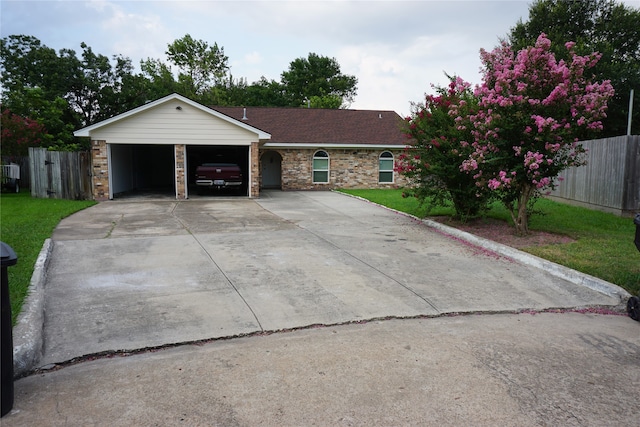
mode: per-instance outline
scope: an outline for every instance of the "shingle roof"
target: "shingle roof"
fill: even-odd
[[[401,130],[402,119],[395,111],[373,110],[319,109],[297,108],[246,107],[246,119],[242,119],[245,113],[244,107],[216,107],[211,108],[225,115],[271,134],[270,144],[276,143],[327,144],[338,144],[393,145],[406,146],[408,141]]]

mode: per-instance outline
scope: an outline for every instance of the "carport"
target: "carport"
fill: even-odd
[[[260,143],[270,139],[270,134],[176,94],[146,104],[133,110],[76,131],[74,136],[91,138],[92,156],[92,173],[93,193],[96,200],[112,199],[124,194],[150,193],[171,194],[177,199],[185,199],[195,192],[195,170],[199,164],[209,162],[235,163],[239,165],[245,178],[240,195],[258,197],[259,179],[258,151]]]
[[[111,191],[113,197],[135,192],[171,194],[175,193],[174,166],[174,153],[173,146],[167,145],[157,145],[109,144],[110,161]]]
[[[191,145],[186,147],[188,195],[193,195],[197,193],[197,189],[195,183],[195,173],[197,166],[206,163],[230,163],[239,165],[244,178],[240,191],[229,192],[223,191],[207,191],[205,194],[214,196],[219,195],[237,195],[248,196],[248,182],[247,178],[250,174],[249,151],[249,147],[243,146],[231,146]]]

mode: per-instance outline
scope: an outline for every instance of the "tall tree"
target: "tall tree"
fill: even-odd
[[[170,66],[158,59],[147,58],[146,60],[141,61],[140,65],[142,73],[148,84],[147,91],[149,100],[155,100],[175,92],[181,92],[176,81]]]
[[[339,64],[335,58],[330,58],[311,53],[305,58],[298,58],[291,62],[288,71],[281,73],[281,82],[290,106],[306,106],[313,96],[328,99],[338,96],[341,100],[341,106],[346,107],[352,102],[357,92],[357,77],[342,74]]]
[[[33,88],[38,87],[47,91],[47,96],[58,96],[64,92],[64,79],[69,78],[61,66],[56,51],[41,44],[40,40],[32,36],[18,35],[12,35],[0,40],[0,81],[2,85],[2,96],[5,103],[12,92],[20,91],[24,88]],[[14,111],[17,115],[21,112]]]
[[[178,75],[178,82],[183,86],[187,96],[201,95],[213,87],[221,84],[229,69],[228,62],[228,58],[224,53],[224,48],[218,47],[217,42],[210,46],[206,41],[200,40],[195,40],[187,33],[183,38],[175,40],[173,43],[169,44],[166,53],[169,61],[175,65],[180,71]]]
[[[129,58],[118,55],[113,56],[113,61],[104,55],[96,54],[86,43],[81,43],[82,52],[81,59],[74,64],[75,52],[66,50],[66,55],[74,71],[74,77],[65,96],[74,111],[80,114],[83,127],[89,125],[129,110],[144,103],[147,99],[146,89],[148,85],[141,75],[135,75],[133,66]]]
[[[91,48],[82,42],[81,47],[83,49],[81,62],[76,68],[75,77],[67,94],[67,99],[73,109],[80,114],[84,125],[89,125],[108,117],[108,113],[104,111],[109,97],[113,92],[113,86],[115,79],[109,58],[100,54],[95,54]]]
[[[73,114],[68,103],[64,98],[57,96],[52,99],[48,99],[44,92],[40,87],[34,88],[25,88],[21,91],[12,91],[11,104],[25,119],[29,118],[37,121],[42,127],[37,129],[43,134],[38,136],[37,141],[34,139],[34,146],[40,146],[60,148],[69,145],[72,150],[81,147],[74,142],[73,132],[78,126],[77,115]]]
[[[478,101],[474,95],[470,84],[457,77],[447,76],[450,81],[448,87],[433,86],[437,95],[425,95],[425,103],[416,103],[412,105],[412,114],[406,118],[405,133],[409,138],[409,148],[399,156],[396,165],[396,170],[408,178],[411,184],[403,195],[415,197],[429,209],[436,206],[448,206],[452,201],[456,217],[464,220],[475,217],[487,208],[490,197],[489,187],[477,186],[474,176],[461,170],[460,164],[473,153],[474,147],[469,143],[472,139],[469,116],[476,113]]]
[[[289,105],[285,94],[285,88],[281,83],[274,80],[269,80],[262,76],[259,80],[246,87],[246,100],[244,105],[253,106],[261,106],[284,107]]]
[[[599,61],[599,54],[593,53],[587,56],[576,55],[572,42],[566,44],[570,59],[558,61],[551,50],[552,42],[542,33],[534,45],[515,53],[506,42],[491,52],[481,51],[481,57],[484,67],[482,84],[474,91],[479,100],[477,113],[470,115],[474,151],[462,164],[462,169],[472,174],[480,186],[489,187],[510,212],[518,234],[528,234],[528,217],[532,202],[541,190],[554,187],[556,176],[567,167],[583,165],[585,149],[577,141],[587,139],[603,128],[602,120],[607,110],[607,103],[614,91],[609,81],[596,82],[588,78],[588,71]]]
[[[563,44],[567,42],[575,42],[575,53],[582,55],[597,51],[603,56],[591,71],[597,80],[610,80],[616,92],[609,104],[608,116],[604,121],[604,136],[625,135],[627,130],[629,97],[631,89],[635,90],[635,104],[632,125],[633,134],[640,133],[640,10],[612,0],[536,0],[529,6],[529,17],[527,22],[520,21],[510,31],[509,40],[514,49],[518,50],[534,44],[539,34],[544,33],[554,42],[551,48],[558,59],[569,59],[569,55]]]
[[[0,58],[3,107],[22,117],[33,119],[44,125],[48,133],[42,140],[57,148],[72,149],[80,147],[72,134],[73,130],[128,110],[143,103],[146,99],[147,80],[141,75],[134,75],[130,59],[120,56],[113,56],[114,63],[106,56],[94,53],[90,47],[82,43],[83,53],[79,59],[73,49],[62,49],[58,52],[41,44],[40,40],[32,36],[12,35],[0,41]]]
[[[71,132],[81,124],[80,117],[69,105],[66,99],[71,84],[76,79],[79,62],[72,51],[61,50],[60,55],[54,50],[44,45],[34,36],[12,35],[0,40],[0,81],[2,85],[2,105],[14,115],[21,117],[25,120],[34,120],[44,126],[38,130],[44,133],[34,140],[34,145],[58,145],[71,144],[75,141]]]

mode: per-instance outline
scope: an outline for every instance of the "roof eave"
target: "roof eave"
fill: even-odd
[[[75,137],[91,137],[91,132],[124,119],[135,115],[169,101],[177,100],[218,118],[233,124],[251,132],[256,134],[259,140],[270,140],[271,134],[232,118],[219,112],[189,99],[181,95],[174,93],[131,110],[73,132]]]
[[[270,142],[266,142],[262,147],[269,148],[294,148],[298,149],[311,148],[336,148],[351,149],[355,148],[362,149],[405,149],[410,145],[390,144],[367,144],[345,143],[292,143]]]

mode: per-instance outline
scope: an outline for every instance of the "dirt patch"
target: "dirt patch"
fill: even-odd
[[[562,244],[574,242],[576,240],[564,235],[532,230],[528,236],[519,236],[515,234],[515,228],[506,222],[490,218],[477,219],[465,222],[458,221],[448,217],[428,217],[430,219],[438,222],[470,233],[505,245],[519,249],[535,246],[541,246],[555,244]]]

